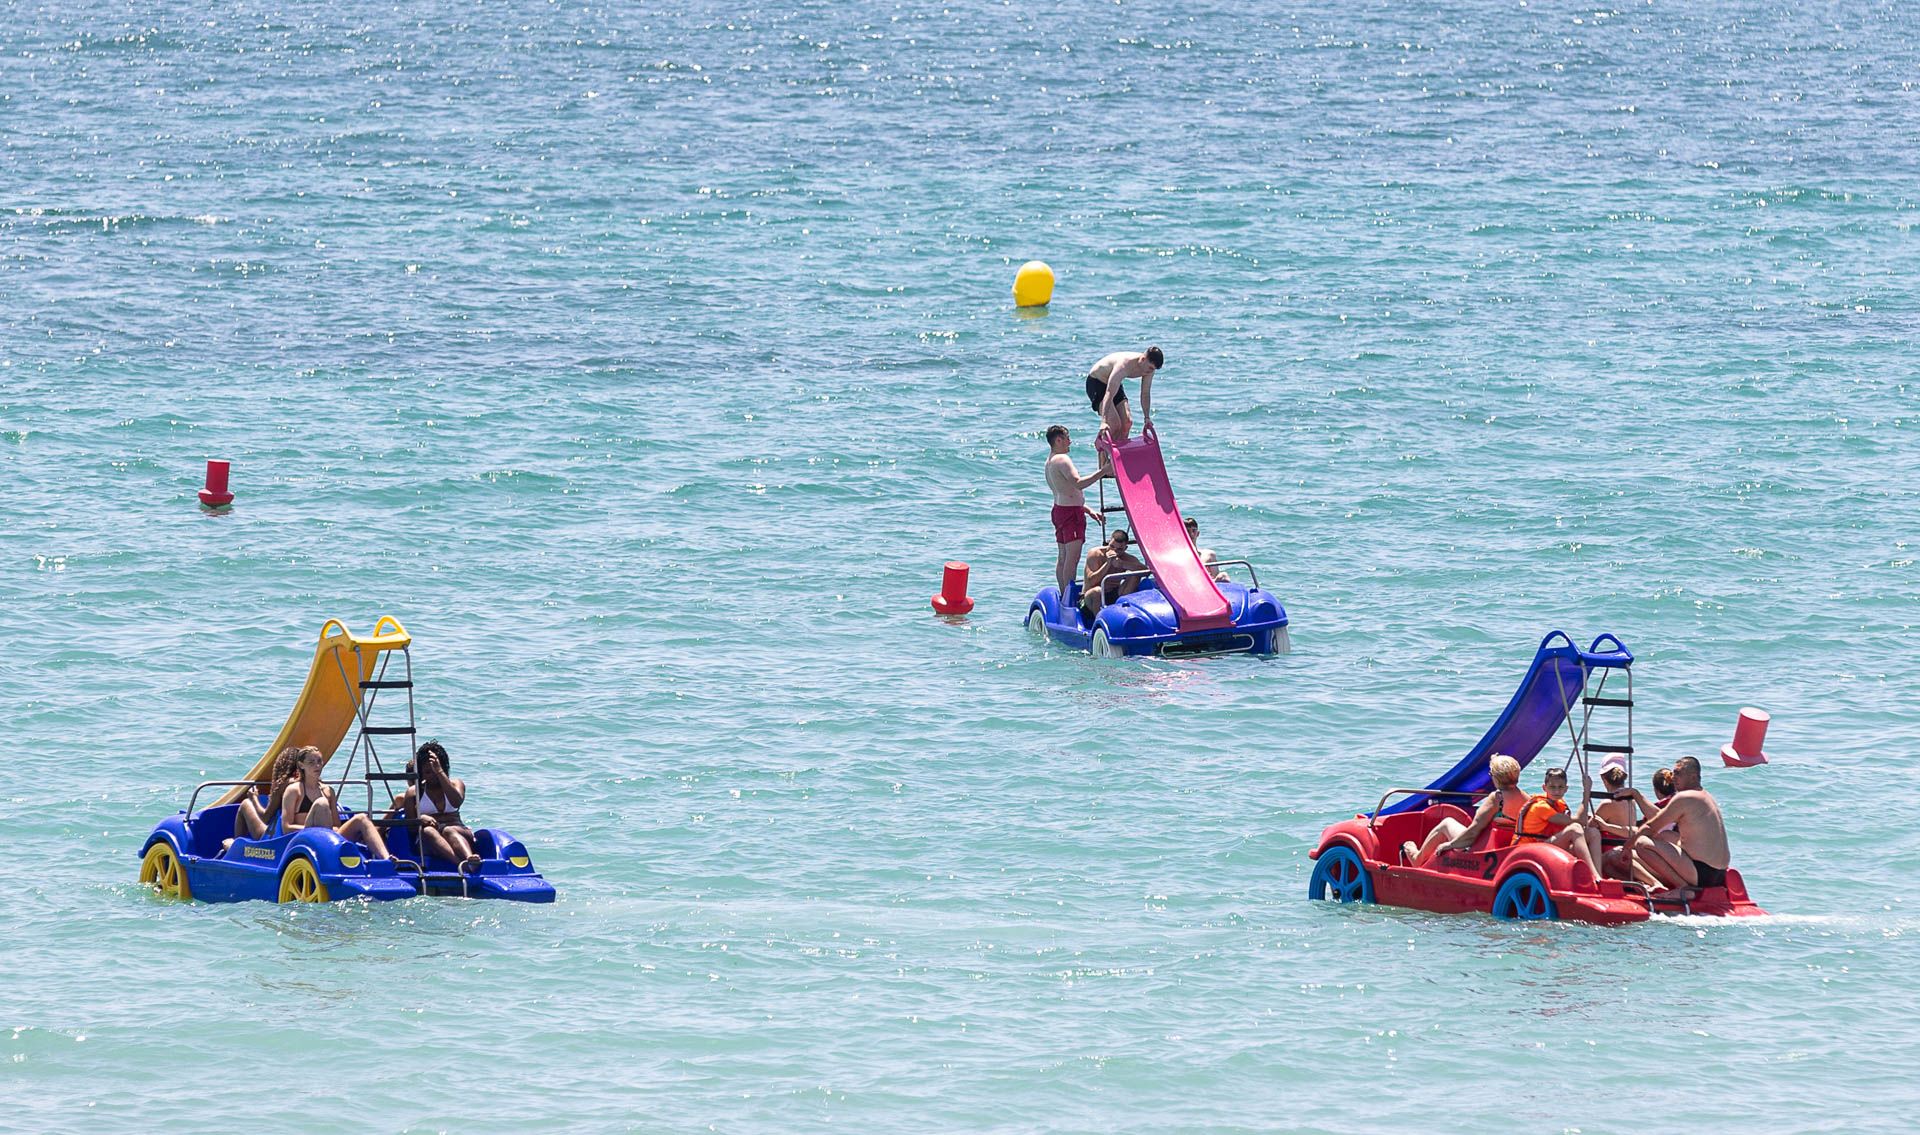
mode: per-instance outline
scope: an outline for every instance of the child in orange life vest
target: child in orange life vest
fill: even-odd
[[[1542,793],[1530,797],[1522,809],[1514,843],[1547,842],[1566,850],[1585,863],[1596,879],[1600,877],[1597,853],[1600,833],[1586,823],[1590,818],[1591,780],[1583,780],[1583,802],[1578,812],[1571,812],[1563,800],[1570,785],[1565,768],[1549,768],[1545,774]]]

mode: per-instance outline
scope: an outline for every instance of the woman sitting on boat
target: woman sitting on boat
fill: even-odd
[[[296,760],[299,750],[289,746],[276,756],[267,793],[264,798],[257,795],[259,782],[252,782],[252,789],[245,794],[240,801],[235,815],[234,836],[222,841],[223,852],[236,838],[258,840],[266,838],[279,811],[281,795],[287,784],[296,774]]]
[[[1402,857],[1408,865],[1422,866],[1440,851],[1462,850],[1470,847],[1489,826],[1506,831],[1509,837],[1499,845],[1509,842],[1529,797],[1517,787],[1521,771],[1518,760],[1508,755],[1496,754],[1489,760],[1489,772],[1494,788],[1481,802],[1471,823],[1464,826],[1452,819],[1440,819],[1418,848],[1410,841],[1402,845]]]
[[[284,830],[290,832],[306,828],[322,828],[337,831],[342,837],[364,844],[376,859],[393,859],[377,826],[364,814],[353,815],[343,822],[339,818],[333,791],[320,780],[326,759],[319,749],[309,746],[296,750],[297,778],[285,787],[280,796]]]
[[[428,741],[419,747],[408,771],[417,771],[417,782],[409,786],[381,822],[389,823],[404,814],[418,819],[419,844],[429,855],[457,864],[460,870],[470,872],[478,869],[482,858],[474,852],[474,834],[461,818],[459,810],[465,800],[466,788],[464,781],[450,776],[450,757],[438,741]]]
[[[1601,766],[1601,777],[1607,798],[1594,806],[1592,826],[1599,836],[1600,863],[1609,878],[1627,878],[1627,842],[1637,824],[1653,814],[1656,809],[1639,790],[1630,786],[1625,758],[1613,754]],[[1651,888],[1663,885],[1649,870],[1642,853],[1634,858],[1632,877],[1636,881]]]

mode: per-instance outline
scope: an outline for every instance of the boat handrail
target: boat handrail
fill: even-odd
[[[201,782],[190,797],[189,805],[185,812],[187,817],[190,821],[195,815],[194,806],[197,802],[198,795],[204,790],[211,787],[227,788],[231,787],[250,786],[271,787],[267,781],[246,779],[240,780],[224,780]]]
[[[1401,787],[1388,790],[1381,798],[1377,806],[1369,816],[1368,827],[1370,831],[1376,826],[1379,814],[1389,799],[1401,795],[1423,795],[1435,797],[1456,797],[1469,800],[1477,800],[1486,795],[1486,792],[1466,792],[1425,788]]]
[[[1240,566],[1246,568],[1249,574],[1251,585],[1256,588],[1260,586],[1256,570],[1250,561],[1241,559],[1217,560],[1202,565],[1208,568],[1217,570],[1227,566]],[[1131,579],[1151,577],[1154,573],[1151,567],[1132,571],[1111,573],[1102,577],[1102,585],[1110,581],[1116,582]]]
[[[190,821],[196,815],[195,806],[198,797],[204,789],[250,786],[270,789],[270,783],[265,780],[242,779],[208,781],[199,783],[190,798],[186,816]],[[371,814],[374,810],[372,792],[372,780],[407,779],[410,774],[373,774],[369,777],[354,779],[345,778],[324,782],[333,786],[337,797],[341,788],[349,784],[365,786],[367,795],[367,806],[364,812]]]
[[[1203,566],[1217,570],[1230,566],[1244,566],[1249,573],[1251,585],[1256,589],[1260,587],[1257,575],[1257,570],[1250,561],[1243,559],[1233,559],[1231,560],[1216,560],[1209,563],[1203,563]]]

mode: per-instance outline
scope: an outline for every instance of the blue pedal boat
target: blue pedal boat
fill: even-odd
[[[525,846],[502,829],[474,828],[475,853],[482,858],[477,871],[460,872],[454,864],[421,856],[411,821],[399,820],[382,833],[397,861],[372,858],[364,846],[333,831],[309,828],[284,833],[277,820],[263,839],[233,838],[240,802],[247,793],[266,789],[276,755],[287,746],[313,745],[332,761],[351,732],[354,736],[340,775],[325,777],[340,802],[341,819],[352,814],[344,799],[349,790],[364,790],[366,812],[373,813],[376,787],[395,800],[392,784],[413,782],[413,772],[386,772],[376,745],[379,738],[405,738],[407,755],[412,753],[417,732],[413,711],[410,636],[395,618],[383,615],[370,637],[356,637],[338,620],[326,621],[301,695],[275,743],[244,780],[204,782],[195,789],[187,808],[157,823],[141,847],[140,881],[169,897],[207,901],[325,902],[354,898],[383,900],[435,895],[552,903],[557,892],[535,869]],[[373,725],[369,720],[381,692],[405,691],[406,725]],[[403,661],[401,678],[387,678],[388,663],[396,653]],[[208,789],[224,790],[206,808],[195,807]],[[356,761],[362,764],[362,776],[351,776]]]
[[[1250,585],[1224,580],[1216,585],[1231,610],[1232,625],[1183,631],[1178,610],[1146,572],[1138,589],[1106,606],[1090,621],[1079,605],[1082,584],[1073,581],[1064,604],[1055,585],[1040,590],[1030,606],[1026,623],[1028,629],[1064,646],[1093,653],[1097,657],[1154,656],[1174,658],[1244,653],[1271,655],[1289,652],[1288,616],[1277,598],[1257,585],[1257,577]],[[1228,561],[1219,566],[1239,565],[1253,571],[1245,561]]]

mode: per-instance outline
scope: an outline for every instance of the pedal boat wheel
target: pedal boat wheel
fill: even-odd
[[[187,900],[192,898],[187,873],[172,846],[163,839],[155,842],[146,852],[140,867],[139,882],[152,887],[164,897]]]
[[[1502,883],[1495,894],[1491,911],[1494,917],[1505,920],[1553,920],[1557,918],[1557,912],[1546,885],[1532,871],[1518,870]]]
[[[281,875],[278,902],[283,903],[295,902],[312,903],[323,903],[331,900],[328,891],[311,860],[299,856],[291,861]]]
[[[1359,855],[1349,847],[1341,844],[1324,849],[1316,861],[1309,883],[1309,898],[1313,900],[1331,899],[1340,903],[1374,902],[1372,882]]]

